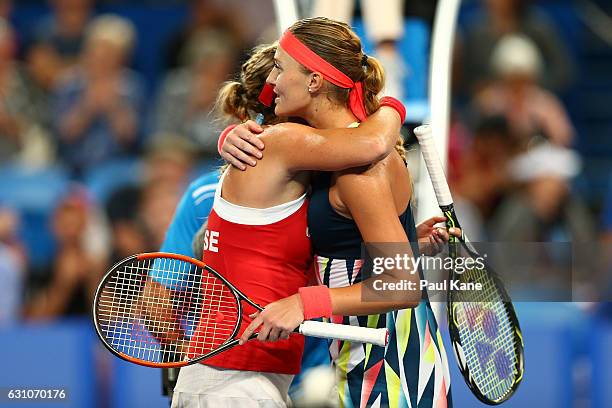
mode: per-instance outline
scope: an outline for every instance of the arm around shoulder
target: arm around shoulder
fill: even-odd
[[[282,153],[288,168],[292,170],[311,170],[336,171],[370,164],[384,158],[392,152],[399,135],[401,124],[400,116],[394,109],[387,107],[382,107],[359,126],[351,128],[317,129],[294,123],[284,123],[273,126],[265,130],[262,136],[268,148],[274,148]]]

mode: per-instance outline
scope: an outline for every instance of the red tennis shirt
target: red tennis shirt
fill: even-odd
[[[307,286],[312,259],[310,241],[307,235],[307,201],[305,195],[293,201],[265,209],[247,208],[230,203],[220,196],[223,176],[218,185],[205,236],[203,256],[203,261],[217,271],[252,300],[263,307],[272,302],[297,293],[300,287]],[[234,347],[202,362],[207,365],[229,369],[291,374],[299,373],[304,345],[304,336],[292,334],[289,339],[275,342],[262,342],[255,340]],[[256,311],[253,307],[243,302],[244,314],[238,335],[242,334],[252,320],[247,316]]]

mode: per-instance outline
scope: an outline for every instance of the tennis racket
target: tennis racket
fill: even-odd
[[[460,250],[471,258],[481,260],[475,266],[460,273],[453,268],[449,274],[449,279],[462,283],[480,283],[483,289],[470,291],[456,290],[447,290],[447,305],[450,337],[458,364],[466,383],[477,398],[486,404],[495,405],[506,401],[516,390],[522,379],[524,368],[523,339],[518,320],[510,299],[500,279],[470,243],[463,232],[461,239],[450,235],[449,244],[449,256],[456,260]],[[443,169],[428,125],[423,125],[413,130],[420,145],[439,205],[447,219],[446,224],[447,228],[460,227],[454,208],[453,202]]]
[[[131,256],[114,265],[102,279],[95,294],[93,306],[93,320],[97,335],[110,352],[127,361],[145,366],[161,368],[180,367],[205,360],[237,345],[239,341],[237,337],[243,318],[243,302],[261,312],[263,308],[251,300],[221,275],[201,261],[186,256],[167,253],[146,253]],[[310,336],[376,344],[386,346],[388,334],[386,329],[373,329],[313,321],[304,321],[295,332]],[[257,337],[257,332],[249,338]]]

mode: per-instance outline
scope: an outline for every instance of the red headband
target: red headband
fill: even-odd
[[[364,102],[363,91],[361,82],[355,82],[342,72],[314,52],[293,35],[289,30],[286,30],[278,44],[293,58],[302,65],[312,71],[321,73],[325,79],[337,86],[344,88],[350,89],[349,98],[349,107],[358,120],[363,121],[367,116]],[[267,106],[271,105],[273,95],[270,95],[271,86],[266,83],[260,95],[259,100]]]

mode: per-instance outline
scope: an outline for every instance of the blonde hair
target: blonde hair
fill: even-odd
[[[365,108],[368,116],[380,108],[378,96],[384,86],[384,71],[381,64],[376,58],[366,55],[363,51],[360,39],[347,24],[322,17],[316,17],[299,20],[289,27],[289,31],[303,43],[314,52],[356,82],[362,81]],[[328,82],[329,96],[336,102],[347,107],[349,99],[349,89],[339,87]],[[403,145],[403,140],[400,134],[395,148],[399,155],[405,160],[405,151]],[[305,67],[306,72],[311,72]]]
[[[92,20],[86,32],[86,38],[88,42],[94,40],[103,40],[114,44],[120,48],[126,53],[130,52],[134,44],[136,36],[134,26],[129,20],[114,14],[103,14]]]
[[[501,38],[497,43],[492,54],[491,61],[491,66],[496,74],[502,76],[506,76],[516,74],[521,74],[536,78],[541,74],[543,65],[542,56],[536,44],[527,36],[520,34],[508,34]]]
[[[266,78],[271,71],[274,65],[274,56],[276,49],[276,44],[261,45],[253,49],[250,58],[242,64],[240,76],[236,81],[229,81],[224,84],[219,92],[215,106],[217,110],[227,119],[236,119],[243,121],[254,117],[255,114],[260,113],[264,114],[264,123],[268,124],[279,122],[279,120],[274,114],[274,108],[266,106],[259,102],[258,98],[266,82]]]

